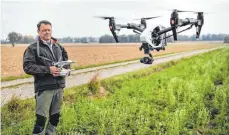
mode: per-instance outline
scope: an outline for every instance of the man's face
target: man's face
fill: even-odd
[[[51,39],[52,32],[52,28],[51,25],[47,24],[41,24],[40,26],[40,30],[37,31],[39,36],[41,39],[46,41]]]

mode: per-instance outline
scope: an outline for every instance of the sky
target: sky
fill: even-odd
[[[159,18],[147,21],[147,25],[157,26],[158,25],[162,25],[166,27],[170,27],[169,21],[172,9],[188,10],[203,11],[207,13],[204,16],[204,24],[201,34],[214,33],[218,34],[223,33],[229,34],[229,0],[149,0],[127,0],[123,1],[117,0],[113,0],[99,1],[95,0],[91,1],[83,0],[77,0],[73,1],[65,0],[26,0],[1,0],[1,39],[5,39],[10,31],[14,31],[22,34],[23,35],[28,35],[37,36],[37,23],[42,20],[49,20],[52,24],[53,36],[58,38],[63,37],[90,37],[88,36],[99,37],[105,34],[111,35],[108,25],[108,20],[104,20],[93,17],[103,15],[117,17],[116,22],[118,24],[137,23],[139,25],[140,21],[132,19],[144,17],[162,16]],[[180,13],[178,18],[196,18],[197,15],[192,13]],[[134,34],[132,30],[122,29],[118,34]],[[190,35],[195,34],[196,29],[193,27],[192,29],[183,33],[183,35]],[[180,28],[181,31],[184,28]]]

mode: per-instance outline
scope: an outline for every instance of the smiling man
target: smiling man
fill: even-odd
[[[68,55],[64,48],[57,43],[56,44],[56,39],[52,38],[52,26],[49,21],[43,20],[38,23],[37,26],[38,37],[37,42],[32,44],[28,46],[24,53],[23,62],[23,68],[26,73],[34,76],[35,95],[36,103],[36,119],[33,131],[33,135],[51,135],[56,134],[56,128],[58,124],[59,120],[61,107],[63,96],[63,88],[65,88],[65,77],[60,76],[60,70],[53,65],[54,62],[63,61],[68,60]],[[45,131],[45,124],[48,116],[49,118],[48,124]],[[69,66],[64,68],[70,68]]]

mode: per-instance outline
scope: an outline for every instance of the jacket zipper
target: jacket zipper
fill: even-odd
[[[55,56],[53,52],[47,44],[44,44],[49,48],[47,49],[51,52],[53,60],[56,61],[57,61]],[[52,49],[53,49],[53,48],[52,47]]]

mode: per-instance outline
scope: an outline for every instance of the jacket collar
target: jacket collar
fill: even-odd
[[[54,47],[56,47],[57,39],[52,37],[51,38],[51,42]],[[39,38],[39,42],[45,45],[49,45],[46,43],[46,41],[40,39],[40,36]]]

